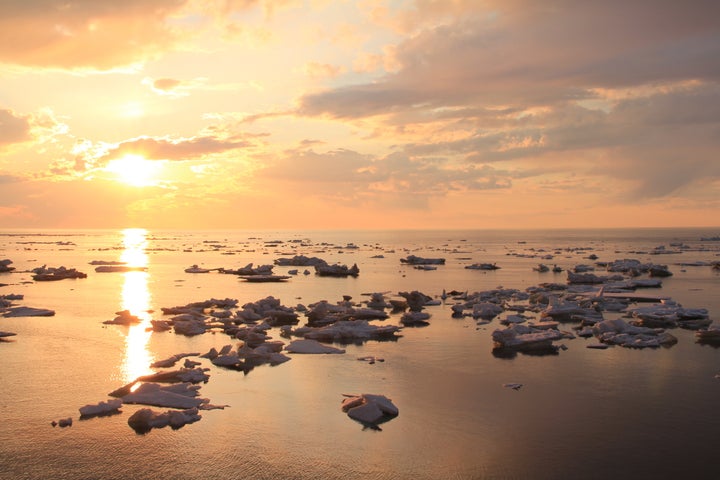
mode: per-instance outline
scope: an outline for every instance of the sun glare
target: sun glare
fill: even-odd
[[[121,309],[126,310],[140,319],[141,323],[128,326],[125,357],[123,361],[123,366],[125,381],[129,382],[142,375],[153,373],[149,366],[152,362],[152,356],[147,347],[152,331],[150,327],[151,317],[150,313],[151,295],[148,287],[149,273],[145,271],[131,271],[123,273],[125,279],[122,290],[121,299]],[[146,267],[148,263],[146,248],[148,247],[147,230],[141,229],[126,229],[122,231],[124,249],[120,258],[130,266],[139,266]]]
[[[157,175],[162,167],[159,162],[147,160],[143,156],[135,154],[129,154],[119,159],[113,160],[108,163],[105,169],[115,175],[117,180],[131,186],[140,187],[157,185]]]

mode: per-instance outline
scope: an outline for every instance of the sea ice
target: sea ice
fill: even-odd
[[[86,418],[95,416],[106,415],[114,412],[118,412],[121,407],[122,407],[123,403],[122,399],[111,399],[107,401],[102,401],[97,404],[89,404],[79,408],[80,413],[82,418]]]
[[[7,309],[3,314],[4,317],[34,317],[41,316],[45,317],[50,316],[55,316],[55,310],[21,306],[17,307],[12,307]]]
[[[390,399],[382,395],[368,394],[361,394],[359,395],[345,395],[346,398],[342,401],[342,410],[347,413],[349,417],[364,424],[375,427],[383,421],[393,418],[399,414],[398,408],[394,405]]]
[[[129,404],[139,404],[170,408],[176,408],[185,409],[197,407],[205,403],[208,403],[208,399],[196,398],[197,393],[197,389],[188,383],[184,383],[165,386],[155,383],[142,383],[135,391],[123,396],[122,401]]]
[[[162,413],[158,413],[146,407],[135,412],[128,420],[128,425],[138,433],[146,433],[155,428],[162,428],[169,425],[172,429],[177,429],[187,424],[196,422],[203,418],[199,415],[197,407],[178,411],[169,411]]]
[[[321,344],[320,342],[310,339],[302,339],[298,340],[294,340],[285,347],[285,350],[291,353],[306,354],[341,354],[345,353],[345,350]]]

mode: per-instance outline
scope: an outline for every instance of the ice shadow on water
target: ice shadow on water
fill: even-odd
[[[370,430],[373,431],[382,431],[380,425],[385,423],[397,417],[397,415],[384,415],[381,419],[376,422],[372,423],[368,422],[365,422],[355,419],[352,420],[362,425],[362,431]]]
[[[91,420],[95,418],[108,417],[110,417],[123,414],[121,410],[113,410],[113,411],[87,415],[81,415],[79,418],[80,421],[86,421]]]
[[[539,349],[529,349],[525,350],[521,349],[502,347],[492,349],[492,355],[497,358],[504,359],[513,359],[519,354],[531,356],[559,356],[559,348],[555,346]]]

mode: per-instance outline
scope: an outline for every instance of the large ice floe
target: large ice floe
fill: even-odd
[[[398,416],[399,410],[390,399],[382,395],[368,394],[355,394],[351,395],[345,395],[342,404],[342,411],[346,412],[349,417],[359,422],[364,426],[374,429],[379,430],[379,425]]]
[[[541,326],[530,326],[518,324],[514,324],[505,329],[492,331],[492,337],[494,344],[494,353],[499,356],[507,355],[511,356],[517,351],[533,353],[556,353],[558,348],[553,342],[557,340],[575,338],[572,334],[558,330],[555,322],[548,328]]]
[[[704,344],[716,346],[720,346],[720,325],[711,325],[705,329],[697,330],[695,333],[696,343]]]
[[[32,278],[36,281],[54,281],[66,279],[78,279],[87,278],[87,274],[79,271],[74,268],[67,268],[63,266],[57,267],[51,267],[41,266],[43,267],[38,267],[32,270],[33,275]]]
[[[32,307],[22,306],[16,306],[13,302],[24,299],[24,295],[20,294],[6,294],[4,295],[0,295],[0,316],[7,317],[46,317],[55,315],[55,311],[50,309]]]
[[[374,325],[365,320],[346,320],[322,327],[312,327],[306,326],[293,329],[289,327],[282,327],[283,336],[297,336],[329,343],[362,343],[369,340],[393,340],[398,338],[396,333],[401,329],[395,325]]]
[[[81,419],[89,418],[97,416],[105,416],[120,413],[120,409],[123,404],[123,399],[108,399],[110,400],[100,402],[96,404],[89,404],[79,408]]]
[[[341,354],[345,353],[345,350],[326,345],[323,344],[315,340],[309,339],[298,339],[290,342],[284,349],[290,353],[313,354]]]
[[[174,429],[178,429],[187,424],[199,421],[202,417],[198,412],[198,408],[191,408],[183,410],[171,410],[164,412],[157,412],[148,408],[142,408],[134,413],[128,420],[128,425],[140,434],[148,433],[154,428],[162,428],[169,426]]]
[[[446,260],[443,258],[426,258],[413,255],[408,255],[407,257],[400,259],[401,263],[412,265],[444,265]]]
[[[677,343],[677,338],[662,329],[658,329],[631,325],[620,319],[604,320],[595,324],[592,328],[594,335],[603,343],[613,345],[619,345],[632,348],[641,348],[667,346]]]

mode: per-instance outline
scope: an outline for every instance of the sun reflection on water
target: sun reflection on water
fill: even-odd
[[[129,326],[126,339],[125,356],[123,360],[122,371],[126,382],[130,382],[139,376],[151,373],[150,365],[154,360],[147,348],[151,333],[150,312],[151,296],[148,287],[149,272],[144,271],[129,271],[123,273],[124,277],[121,302],[121,310],[127,310],[142,321]],[[124,229],[123,234],[123,250],[120,259],[129,266],[136,267],[147,267],[148,263],[146,248],[148,244],[147,237],[147,230],[141,229]]]

